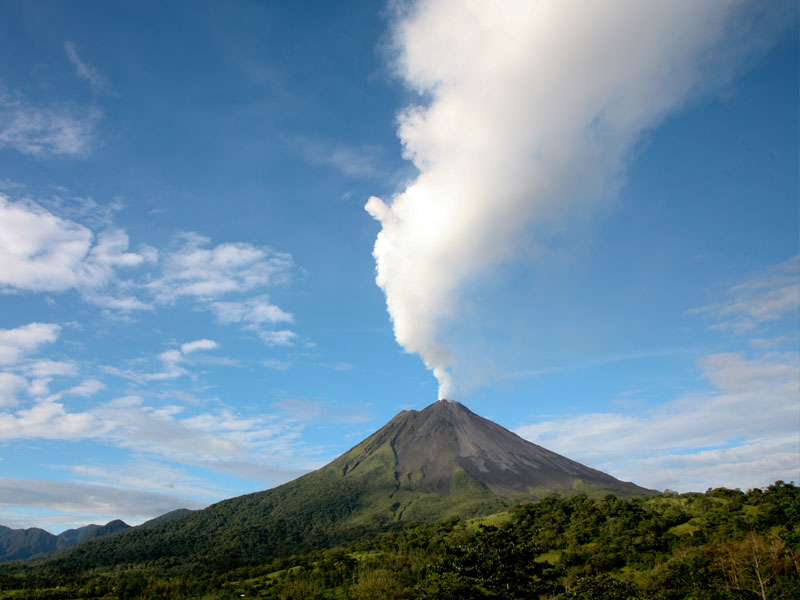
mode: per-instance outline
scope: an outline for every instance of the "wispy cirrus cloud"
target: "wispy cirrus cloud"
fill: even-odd
[[[797,399],[800,395],[800,371],[796,352],[749,359],[738,353],[724,353],[707,356],[697,363],[712,389],[687,394],[642,414],[608,412],[540,418],[536,423],[519,427],[515,431],[524,438],[625,479],[656,488],[668,487],[684,491],[711,486],[742,487],[767,484],[777,479],[797,480],[800,473],[797,457],[800,450],[797,430],[800,414]],[[712,464],[714,457],[733,462]]]
[[[700,314],[715,320],[714,328],[732,331],[738,333],[750,332],[760,325],[781,320],[788,317],[797,321],[800,310],[800,254],[782,263],[775,265],[745,281],[731,287],[727,292],[727,298],[723,301],[687,311],[688,314]]]
[[[290,143],[298,149],[306,160],[313,165],[330,167],[349,177],[356,179],[386,177],[388,170],[384,163],[385,148],[370,144],[353,145],[330,139],[301,136],[290,137]]]
[[[742,352],[721,352],[702,357],[696,363],[708,388],[686,394],[643,413],[602,412],[542,418],[535,423],[519,427],[516,432],[530,440],[618,476],[660,489],[701,490],[709,486],[746,487],[768,484],[778,479],[800,480],[800,443],[797,426],[800,421],[800,354],[797,350],[800,276],[800,256],[773,266],[728,289],[725,300],[687,313],[707,315],[718,322],[711,328],[740,335],[746,333],[759,336],[776,324],[783,335],[770,338],[757,337],[750,340],[749,356]]]
[[[140,455],[211,469],[230,463],[248,464],[266,470],[274,465],[278,456],[284,464],[295,463],[292,469],[304,469],[309,460],[301,457],[304,445],[297,442],[302,425],[277,413],[245,417],[227,408],[198,412],[197,407],[178,404],[152,405],[139,396],[132,395],[114,399],[80,411],[70,411],[63,404],[50,399],[35,401],[32,405],[0,412],[0,440],[39,439],[70,441],[91,440],[134,451]]]
[[[354,423],[364,423],[373,419],[368,412],[368,407],[363,404],[350,403],[340,407],[333,406],[328,402],[314,400],[291,398],[285,398],[278,401],[273,405],[277,410],[293,419],[304,422],[319,421]]]
[[[77,385],[62,390],[47,399],[51,401],[58,400],[65,396],[83,397],[86,398],[93,396],[102,390],[106,388],[105,384],[96,379],[86,379]]]
[[[74,67],[76,76],[88,82],[94,92],[102,90],[106,85],[105,77],[94,67],[81,59],[78,54],[76,46],[72,41],[64,41],[64,48],[70,62]]]
[[[24,527],[43,522],[41,515],[36,518],[12,511],[16,507],[54,512],[53,518],[43,518],[59,528],[57,524],[62,523],[73,526],[86,524],[85,515],[106,515],[109,519],[122,517],[134,524],[178,508],[201,508],[205,505],[189,498],[151,491],[114,487],[106,485],[45,480],[0,478],[0,514],[4,523]],[[65,515],[66,519],[55,516]]]
[[[64,106],[38,106],[29,102],[18,95],[13,95],[0,84],[0,149],[7,148],[38,158],[57,156],[84,156],[91,153],[97,125],[104,115],[97,107],[79,108]]]

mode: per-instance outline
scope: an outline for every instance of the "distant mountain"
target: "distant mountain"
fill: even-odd
[[[115,520],[103,525],[90,524],[81,528],[66,530],[57,536],[39,528],[13,529],[0,525],[0,562],[22,559],[57,550],[65,549],[87,540],[100,538],[131,528],[121,520]]]
[[[439,401],[420,411],[403,411],[372,435],[324,467],[273,489],[226,500],[165,523],[132,529],[114,537],[87,542],[47,561],[51,567],[72,573],[103,566],[142,564],[225,569],[358,540],[378,533],[400,529],[406,522],[439,520],[451,515],[471,517],[495,513],[520,502],[535,500],[550,494],[603,496],[609,493],[624,497],[653,495],[657,493],[625,482],[544,449],[475,414],[457,402]]]
[[[95,539],[113,534],[131,528],[127,523],[117,519],[110,522],[103,526],[92,524],[80,528],[67,530],[57,536],[57,549],[64,549],[89,539]]]
[[[177,509],[151,519],[136,527],[144,529],[148,528],[177,519],[193,512],[192,510],[184,508]]]
[[[193,511],[187,509],[177,509],[133,527],[120,520],[113,520],[104,525],[91,524],[78,528],[66,530],[57,536],[39,528],[13,529],[0,525],[0,562],[4,562],[34,557],[57,550],[64,550],[83,542],[113,535],[130,529],[152,527],[178,518]]]

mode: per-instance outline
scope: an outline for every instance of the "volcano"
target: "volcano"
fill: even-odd
[[[495,423],[477,415],[461,403],[442,399],[419,411],[403,411],[385,426],[341,458],[354,455],[345,468],[361,453],[372,454],[388,442],[395,457],[395,475],[399,486],[448,494],[455,475],[462,471],[499,496],[507,498],[573,490],[578,489],[637,495],[649,492],[631,483],[620,481],[609,475],[576,462],[530,442]]]
[[[466,518],[501,512],[518,503],[537,500],[549,494],[603,496],[610,494],[625,497],[652,495],[658,493],[617,479],[533,444],[491,421],[477,415],[458,402],[440,400],[420,411],[402,411],[383,427],[326,466],[273,489],[232,498],[147,529],[136,528],[115,536],[85,543],[49,560],[52,568],[74,573],[99,567],[139,564],[227,569],[248,564],[263,564],[275,558],[343,544],[403,528],[407,522],[430,522],[456,515]]]

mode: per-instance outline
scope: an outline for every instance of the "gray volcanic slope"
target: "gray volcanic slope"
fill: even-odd
[[[477,415],[458,402],[441,400],[420,411],[404,411],[363,443],[376,448],[390,440],[396,459],[396,475],[399,483],[411,484],[413,488],[447,493],[454,473],[459,467],[500,496],[509,497],[545,488],[552,490],[571,488],[578,482],[589,486],[638,494],[651,492],[631,483],[620,481],[605,473],[588,467],[534,444],[493,422]]]

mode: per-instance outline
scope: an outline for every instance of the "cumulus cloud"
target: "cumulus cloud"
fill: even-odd
[[[215,312],[220,323],[226,324],[233,323],[243,323],[255,325],[282,323],[290,323],[294,321],[293,316],[270,302],[268,296],[263,295],[236,302],[215,302],[210,305],[211,309]]]
[[[63,217],[31,201],[13,201],[0,193],[0,291],[61,292],[75,290],[87,301],[104,309],[109,314],[154,311],[161,305],[188,300],[201,309],[213,312],[221,324],[239,324],[242,329],[255,333],[267,346],[290,345],[297,336],[289,329],[272,330],[272,326],[294,322],[293,316],[272,303],[262,288],[286,284],[292,277],[294,265],[291,255],[246,243],[225,243],[210,247],[209,240],[195,233],[184,233],[178,236],[178,247],[164,252],[159,263],[159,251],[144,245],[137,251],[130,251],[128,234],[123,230],[112,226],[107,212],[100,211],[98,224],[104,228],[96,232],[76,221]],[[82,201],[66,205],[67,212],[81,216],[98,213],[96,203]],[[183,374],[178,368],[162,371],[161,378],[170,378]],[[66,210],[61,202],[50,202],[56,211]],[[128,280],[119,278],[122,271],[132,274]]]
[[[287,346],[292,345],[297,337],[296,333],[290,330],[263,330],[259,328],[255,328],[253,329],[261,341],[268,346]]]
[[[57,339],[60,329],[59,325],[48,323],[31,323],[14,329],[0,329],[0,365],[12,365],[17,363],[24,357],[34,352],[43,344],[52,343]]]
[[[60,361],[56,361],[46,359],[35,361],[29,364],[25,365],[24,370],[28,375],[38,378],[45,378],[57,376],[72,376],[78,374],[78,366],[74,362]]]
[[[96,437],[102,435],[109,427],[93,415],[88,413],[71,413],[67,411],[62,403],[48,400],[35,402],[31,407],[22,408],[14,412],[0,412],[0,440],[23,439],[78,440]]]
[[[736,0],[643,2],[623,0],[599,3],[515,0],[499,3],[476,0],[424,0],[402,13],[395,24],[396,70],[408,86],[420,93],[421,101],[398,115],[398,133],[406,156],[419,169],[418,177],[387,203],[373,196],[365,208],[383,226],[374,246],[378,285],[384,290],[397,341],[408,351],[418,353],[440,382],[440,396],[452,393],[455,357],[443,334],[448,325],[458,321],[463,288],[491,266],[514,257],[522,246],[547,243],[546,232],[583,213],[590,203],[611,195],[621,179],[628,158],[643,134],[681,107],[699,87],[709,87],[731,72],[713,60],[718,56],[733,57],[730,46],[748,39],[736,48],[741,57],[754,36],[740,35],[730,45],[727,36],[742,13]]]
[[[27,388],[27,382],[24,378],[12,373],[0,372],[0,407],[6,407],[18,405],[16,395]]]
[[[778,479],[798,480],[797,458],[800,446],[796,431],[800,416],[797,400],[800,395],[800,372],[797,352],[750,359],[736,353],[708,355],[698,363],[713,390],[688,394],[644,414],[634,415],[615,412],[595,413],[544,419],[516,430],[522,437],[577,460],[646,486],[687,490],[713,486],[765,485]],[[730,461],[715,464],[714,459]]]
[[[223,324],[237,323],[241,325],[244,330],[253,332],[266,344],[271,346],[291,344],[296,337],[295,333],[289,330],[270,330],[268,326],[283,323],[294,323],[294,317],[270,302],[268,296],[262,295],[239,301],[212,302],[209,306],[212,311],[216,313],[218,321]]]
[[[201,339],[194,341],[185,343],[181,345],[181,351],[184,355],[199,351],[206,351],[218,349],[219,345],[215,341],[207,339]]]
[[[14,97],[0,85],[0,149],[9,148],[30,156],[45,157],[62,155],[73,156],[82,156],[90,153],[97,124],[103,116],[101,111],[95,107],[80,109],[57,106],[44,107],[34,105],[19,97]]]
[[[103,367],[106,372],[141,383],[148,381],[161,381],[173,379],[190,374],[185,365],[194,362],[187,356],[200,352],[215,350],[220,346],[216,342],[208,339],[202,339],[181,344],[179,348],[171,348],[160,353],[156,357],[160,365],[160,370],[155,372],[142,372],[108,366]],[[223,364],[230,364],[231,361],[222,360]]]
[[[38,292],[47,291],[62,291],[73,288],[85,291],[90,297],[112,281],[116,269],[134,267],[156,260],[154,250],[147,248],[138,253],[128,251],[129,242],[127,234],[119,229],[108,229],[96,234],[83,225],[60,217],[32,202],[13,202],[0,193],[0,262],[3,266],[0,276],[0,288],[14,289]]]
[[[290,255],[278,252],[266,247],[259,247],[245,243],[225,243],[209,248],[208,238],[192,233],[181,235],[181,247],[164,255],[163,276],[148,285],[151,290],[161,301],[170,302],[182,297],[190,297],[198,299],[214,299],[229,293],[247,292],[257,288],[287,282],[293,267],[293,262]]]
[[[170,349],[159,354],[157,358],[161,361],[162,370],[156,373],[145,374],[140,377],[145,380],[157,381],[177,378],[187,373],[186,369],[180,363],[185,359],[180,351],[176,349]]]

